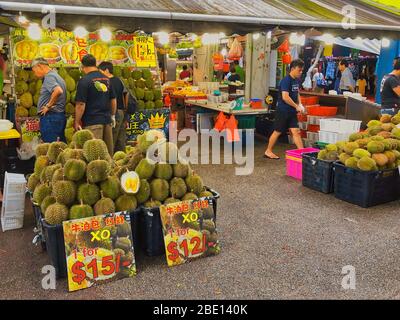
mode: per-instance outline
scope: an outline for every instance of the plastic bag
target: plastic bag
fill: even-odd
[[[227,119],[223,112],[220,112],[216,119],[214,129],[220,132],[225,129],[225,126]]]
[[[38,137],[34,137],[31,142],[23,142],[21,145],[21,147],[16,149],[19,159],[23,160],[27,160],[35,156],[35,152],[36,148],[39,144],[39,139]]]
[[[227,141],[230,143],[232,142],[236,142],[240,141],[240,137],[239,135],[237,121],[234,115],[231,115],[229,119],[227,121],[225,126],[226,126]]]
[[[228,59],[231,60],[238,60],[242,57],[243,53],[243,50],[241,45],[239,41],[235,38],[235,39],[233,42],[228,54]]]

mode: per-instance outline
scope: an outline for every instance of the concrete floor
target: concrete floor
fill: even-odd
[[[335,199],[333,195],[326,195],[305,188],[297,181],[285,176],[285,162],[262,159],[264,144],[257,142],[255,152],[256,160],[254,173],[249,176],[235,176],[233,166],[195,166],[196,171],[203,176],[205,183],[221,193],[221,198],[218,203],[218,227],[221,239],[222,248],[221,255],[198,260],[178,267],[168,268],[164,257],[137,257],[138,275],[133,279],[126,279],[68,294],[66,280],[58,281],[56,290],[42,290],[41,285],[41,267],[49,263],[47,254],[31,244],[33,236],[33,219],[28,206],[24,229],[0,233],[0,299],[337,299],[400,299],[400,272],[399,255],[400,236],[399,201],[368,209],[364,209]],[[346,290],[342,288],[342,268],[347,265],[354,265],[356,274],[356,290]],[[287,145],[280,145],[277,152],[282,156]]]

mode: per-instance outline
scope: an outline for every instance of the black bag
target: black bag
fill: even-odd
[[[130,115],[136,112],[137,108],[137,100],[135,96],[129,92],[128,93],[128,99],[127,110],[127,114]]]

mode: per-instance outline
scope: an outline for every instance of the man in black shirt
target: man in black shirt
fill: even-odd
[[[114,152],[121,151],[125,151],[126,143],[126,124],[125,117],[127,105],[127,91],[124,86],[121,80],[113,75],[113,65],[111,62],[107,62],[103,61],[98,67],[101,73],[109,78],[114,91],[117,102],[116,125],[113,129],[113,136]]]
[[[113,144],[112,127],[115,127],[115,117],[117,105],[115,94],[110,79],[99,72],[96,66],[96,60],[93,55],[87,54],[82,59],[82,71],[86,74],[83,78],[79,80],[77,87],[75,102],[76,106],[75,125],[75,129],[78,130],[82,127],[89,130],[94,134],[95,138],[104,140],[107,146],[110,155],[113,155]]]
[[[400,59],[396,59],[393,66],[393,70],[391,73],[384,76],[381,83],[381,87],[380,92],[381,90],[382,104],[382,110],[386,109],[385,113],[397,113],[400,108]],[[386,110],[391,109],[393,110]]]

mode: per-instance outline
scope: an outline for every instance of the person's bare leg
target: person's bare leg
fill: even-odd
[[[278,159],[279,157],[275,154],[273,152],[273,148],[275,145],[281,133],[277,131],[274,131],[271,136],[270,136],[268,145],[266,150],[265,153],[266,156],[273,159]]]
[[[302,139],[300,134],[300,130],[297,128],[293,128],[289,129],[292,134],[293,140],[298,150],[299,149],[303,149],[304,147]]]

